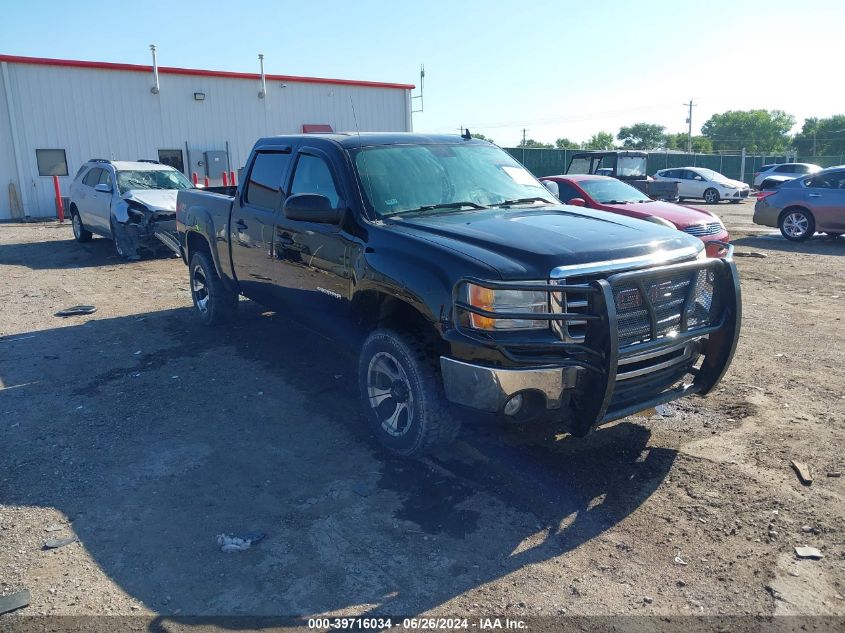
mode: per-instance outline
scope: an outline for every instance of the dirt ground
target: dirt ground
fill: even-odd
[[[744,296],[743,331],[735,359],[717,394],[671,404],[672,415],[628,418],[582,439],[468,423],[455,446],[419,463],[388,457],[367,434],[359,413],[355,383],[355,354],[309,327],[243,300],[240,320],[229,329],[202,329],[192,315],[185,265],[172,257],[119,262],[106,239],[77,245],[67,224],[0,224],[0,596],[29,588],[32,604],[7,618],[38,614],[285,615],[304,619],[319,614],[439,614],[443,616],[649,614],[845,614],[845,476],[832,476],[845,470],[845,238],[793,244],[765,230],[749,236],[751,204],[718,206],[733,231],[738,252],[766,255],[737,258]],[[217,534],[266,533],[266,538],[246,551],[224,554],[216,542]],[[96,314],[62,319],[52,314],[74,304],[94,304]],[[801,485],[789,461],[805,462],[815,477],[811,486]],[[824,558],[798,560],[795,545],[816,546]],[[79,539],[58,549],[44,549],[47,538]]]

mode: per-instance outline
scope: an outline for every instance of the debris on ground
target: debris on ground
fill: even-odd
[[[31,599],[31,595],[29,590],[23,590],[14,594],[4,595],[0,595],[0,614],[6,613],[28,606]]]
[[[674,559],[674,562],[679,565],[686,566],[688,565],[688,561],[687,563],[681,556],[679,552]]]
[[[259,533],[251,533],[238,537],[222,533],[217,535],[216,539],[221,551],[228,553],[246,550],[250,548],[252,544],[259,542],[265,538],[267,534]]]
[[[675,414],[674,410],[666,404],[662,404],[653,407],[657,414],[663,417],[673,417]]]
[[[841,471],[830,471],[828,472],[827,473],[827,477],[836,478],[841,477],[842,473]]]
[[[745,252],[735,251],[733,255],[736,257],[761,258],[768,258],[768,255],[764,253],[755,251],[751,251]]]
[[[66,317],[91,314],[97,311],[97,307],[90,305],[76,305],[56,312],[54,316],[61,317]]]
[[[795,551],[796,555],[800,558],[819,559],[823,558],[823,554],[817,548],[806,546],[795,546]]]
[[[654,598],[650,596],[644,596],[643,598],[643,602],[647,604],[652,604],[654,600]]]
[[[75,537],[71,537],[56,539],[48,539],[44,544],[44,549],[57,549],[73,543],[79,540]]]
[[[812,474],[809,467],[805,464],[792,459],[791,464],[799,478],[802,484],[807,485],[811,485],[813,481]]]
[[[61,524],[52,524],[48,525],[44,528],[46,532],[53,532],[62,530],[65,527]]]

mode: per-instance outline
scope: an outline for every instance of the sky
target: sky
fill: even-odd
[[[693,133],[713,114],[733,109],[781,109],[797,117],[796,132],[806,117],[845,113],[845,89],[837,67],[842,51],[845,2],[820,0],[797,3],[793,0],[652,2],[475,1],[449,0],[339,1],[171,2],[148,0],[142,3],[62,2],[6,2],[0,24],[0,54],[150,64],[149,43],[157,44],[160,65],[258,72],[257,53],[264,53],[267,73],[344,78],[419,84],[419,64],[425,64],[424,112],[413,114],[414,131],[456,133],[463,127],[487,135],[503,146],[515,145],[523,136],[549,143],[562,136],[580,143],[599,131],[618,132],[620,126],[642,121],[664,125],[669,132],[686,131],[687,102],[693,98]]]

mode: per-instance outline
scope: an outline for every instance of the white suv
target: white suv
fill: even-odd
[[[88,242],[94,233],[113,240],[117,254],[124,259],[138,259],[142,248],[153,249],[161,243],[155,237],[156,232],[175,231],[176,191],[193,187],[190,181],[176,169],[153,161],[114,161],[94,159],[85,163],[77,173],[69,191],[69,207],[75,239],[80,242]]]
[[[780,176],[792,178],[815,173],[821,170],[820,166],[814,164],[802,163],[784,163],[780,164],[770,164],[764,165],[754,174],[753,185],[755,188],[759,188],[763,181],[770,176]]]

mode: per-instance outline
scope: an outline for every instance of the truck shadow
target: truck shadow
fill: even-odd
[[[162,614],[152,628],[193,615],[186,623],[254,629],[260,620],[221,620],[219,616],[289,616],[303,625],[311,615],[339,611],[412,616],[451,601],[460,610],[464,595],[535,563],[564,559],[567,553],[615,526],[648,499],[673,466],[675,451],[648,445],[649,431],[628,421],[605,428],[582,441],[536,430],[494,428],[472,419],[455,445],[424,461],[407,461],[386,455],[371,438],[359,416],[354,355],[348,346],[244,301],[239,322],[227,330],[200,329],[187,308],[108,319],[0,338],[0,413],[5,477],[0,480],[0,504],[54,509],[69,519],[69,528],[104,573],[133,599]],[[255,531],[267,533],[267,539],[246,551],[225,555],[214,541],[218,533],[240,534]],[[554,572],[568,595],[572,581],[562,566]],[[619,560],[624,560],[629,544],[618,542]]]
[[[0,266],[5,265],[24,266],[33,270],[61,270],[79,268],[92,268],[138,263],[125,260],[116,255],[112,240],[96,236],[88,243],[78,243],[74,239],[58,240],[51,240],[40,242],[0,243]],[[144,252],[142,259],[167,258],[173,255],[162,246],[155,254],[148,251]]]
[[[831,238],[825,235],[818,234],[803,242],[791,242],[778,234],[774,235],[746,236],[732,241],[735,246],[747,247],[756,249],[792,253],[798,253],[841,256],[845,255],[845,238]]]

